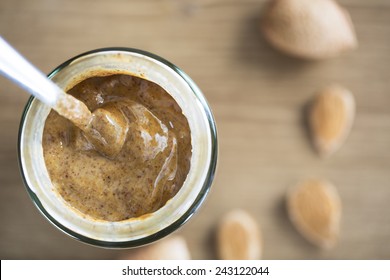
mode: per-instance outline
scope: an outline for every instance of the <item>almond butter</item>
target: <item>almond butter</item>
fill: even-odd
[[[321,156],[328,156],[337,150],[342,145],[349,133],[354,119],[355,111],[355,104],[353,96],[349,90],[337,85],[333,85],[327,87],[320,91],[314,99],[309,109],[308,122],[311,132],[313,143]]]
[[[190,260],[191,258],[189,250],[186,241],[183,237],[179,236],[172,236],[161,240],[149,245],[131,250],[123,256],[123,259],[134,260]]]
[[[261,21],[261,29],[265,37],[271,45],[283,52],[290,55],[307,59],[322,59],[335,56],[345,51],[353,49],[357,47],[357,41],[353,25],[348,12],[332,0],[271,0],[265,8]]]
[[[318,179],[309,179],[300,183],[296,186],[288,193],[287,202],[287,209],[290,220],[298,231],[310,242],[322,248],[330,248],[334,246],[339,236],[341,215],[341,202],[336,189],[332,184],[326,181]]]
[[[230,212],[224,216],[219,225],[217,232],[218,255],[221,260],[252,260],[261,258],[262,248],[261,236],[259,226],[252,216],[243,210],[237,209]]]

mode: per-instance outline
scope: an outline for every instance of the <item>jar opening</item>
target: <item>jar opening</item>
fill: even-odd
[[[19,154],[20,164],[24,181],[31,198],[46,218],[67,234],[82,241],[93,245],[107,247],[130,247],[145,244],[163,237],[178,228],[190,218],[203,201],[211,185],[215,171],[217,155],[217,138],[215,124],[211,111],[200,90],[189,77],[174,65],[156,56],[142,51],[131,49],[102,49],[83,54],[66,62],[53,71],[49,77],[66,91],[79,82],[99,72],[114,74],[123,73],[144,78],[157,84],[169,93],[180,107],[190,126],[192,147],[191,166],[187,177],[178,193],[161,208],[155,212],[133,219],[118,222],[94,221],[71,210],[54,190],[43,158],[42,141],[43,127],[50,108],[32,98],[28,103],[22,118],[19,136]]]

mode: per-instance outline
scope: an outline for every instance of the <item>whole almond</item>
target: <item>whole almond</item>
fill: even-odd
[[[261,236],[259,226],[252,216],[243,210],[239,209],[231,211],[222,218],[217,231],[217,235],[218,255],[221,260],[252,260],[261,258],[262,248]]]
[[[341,202],[336,189],[332,184],[326,181],[318,179],[310,179],[302,182],[289,191],[287,199],[287,209],[290,220],[298,231],[310,242],[322,248],[330,248],[334,246],[338,238],[340,229],[341,209]]]
[[[309,109],[308,119],[308,123],[310,127],[311,135],[314,145],[321,156],[328,156],[339,149],[349,134],[354,119],[355,111],[355,105],[354,98],[351,92],[345,88],[337,85],[333,85],[325,88],[318,93],[314,99]]]
[[[183,237],[179,236],[170,236],[172,237],[167,237],[150,245],[134,249],[132,249],[124,255],[123,254],[122,259],[135,260],[190,260],[191,258],[186,241]]]
[[[357,47],[357,40],[351,19],[347,11],[341,7],[333,0],[271,0],[265,8],[261,21],[261,29],[266,39],[276,48],[290,55],[307,59],[322,59],[335,56],[345,51],[353,49]]]

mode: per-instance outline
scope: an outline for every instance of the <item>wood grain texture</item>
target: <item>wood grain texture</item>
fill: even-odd
[[[268,259],[390,259],[390,216],[389,211],[390,183],[390,3],[386,0],[344,0],[340,1],[349,11],[355,26],[359,43],[358,50],[321,62],[306,62],[287,57],[272,49],[264,40],[258,30],[259,15],[265,0],[178,0],[130,1],[0,0],[0,34],[43,71],[48,72],[67,59],[82,52],[100,47],[117,46],[133,47],[153,52],[173,62],[190,75],[203,91],[213,110],[217,122],[219,137],[219,159],[216,179],[209,196],[201,209],[178,233],[186,238],[194,259],[216,258],[214,233],[217,222],[229,210],[240,207],[250,212],[261,225],[264,241],[263,258]],[[38,212],[30,201],[20,178],[17,162],[17,138],[19,122],[28,95],[0,76],[0,222],[0,258],[5,259],[95,259],[118,258],[126,252],[94,248],[72,240],[49,224]],[[322,251],[307,243],[294,229],[288,220],[284,206],[286,189],[308,175],[324,177],[336,184],[343,204],[343,211],[340,242],[333,250]],[[351,90],[355,96],[357,105],[356,119],[345,145],[329,159],[323,160],[317,156],[308,139],[303,118],[304,107],[318,89],[335,82],[340,83]]]

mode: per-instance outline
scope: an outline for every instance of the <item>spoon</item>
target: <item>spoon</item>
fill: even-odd
[[[62,116],[70,120],[72,123],[83,131],[86,138],[95,148],[100,153],[110,158],[115,157],[121,150],[125,142],[128,129],[128,122],[121,112],[110,111],[103,108],[98,108],[92,113],[83,102],[66,93],[50,80],[22,56],[0,36],[0,73],[27,91],[45,104],[49,106]]]

